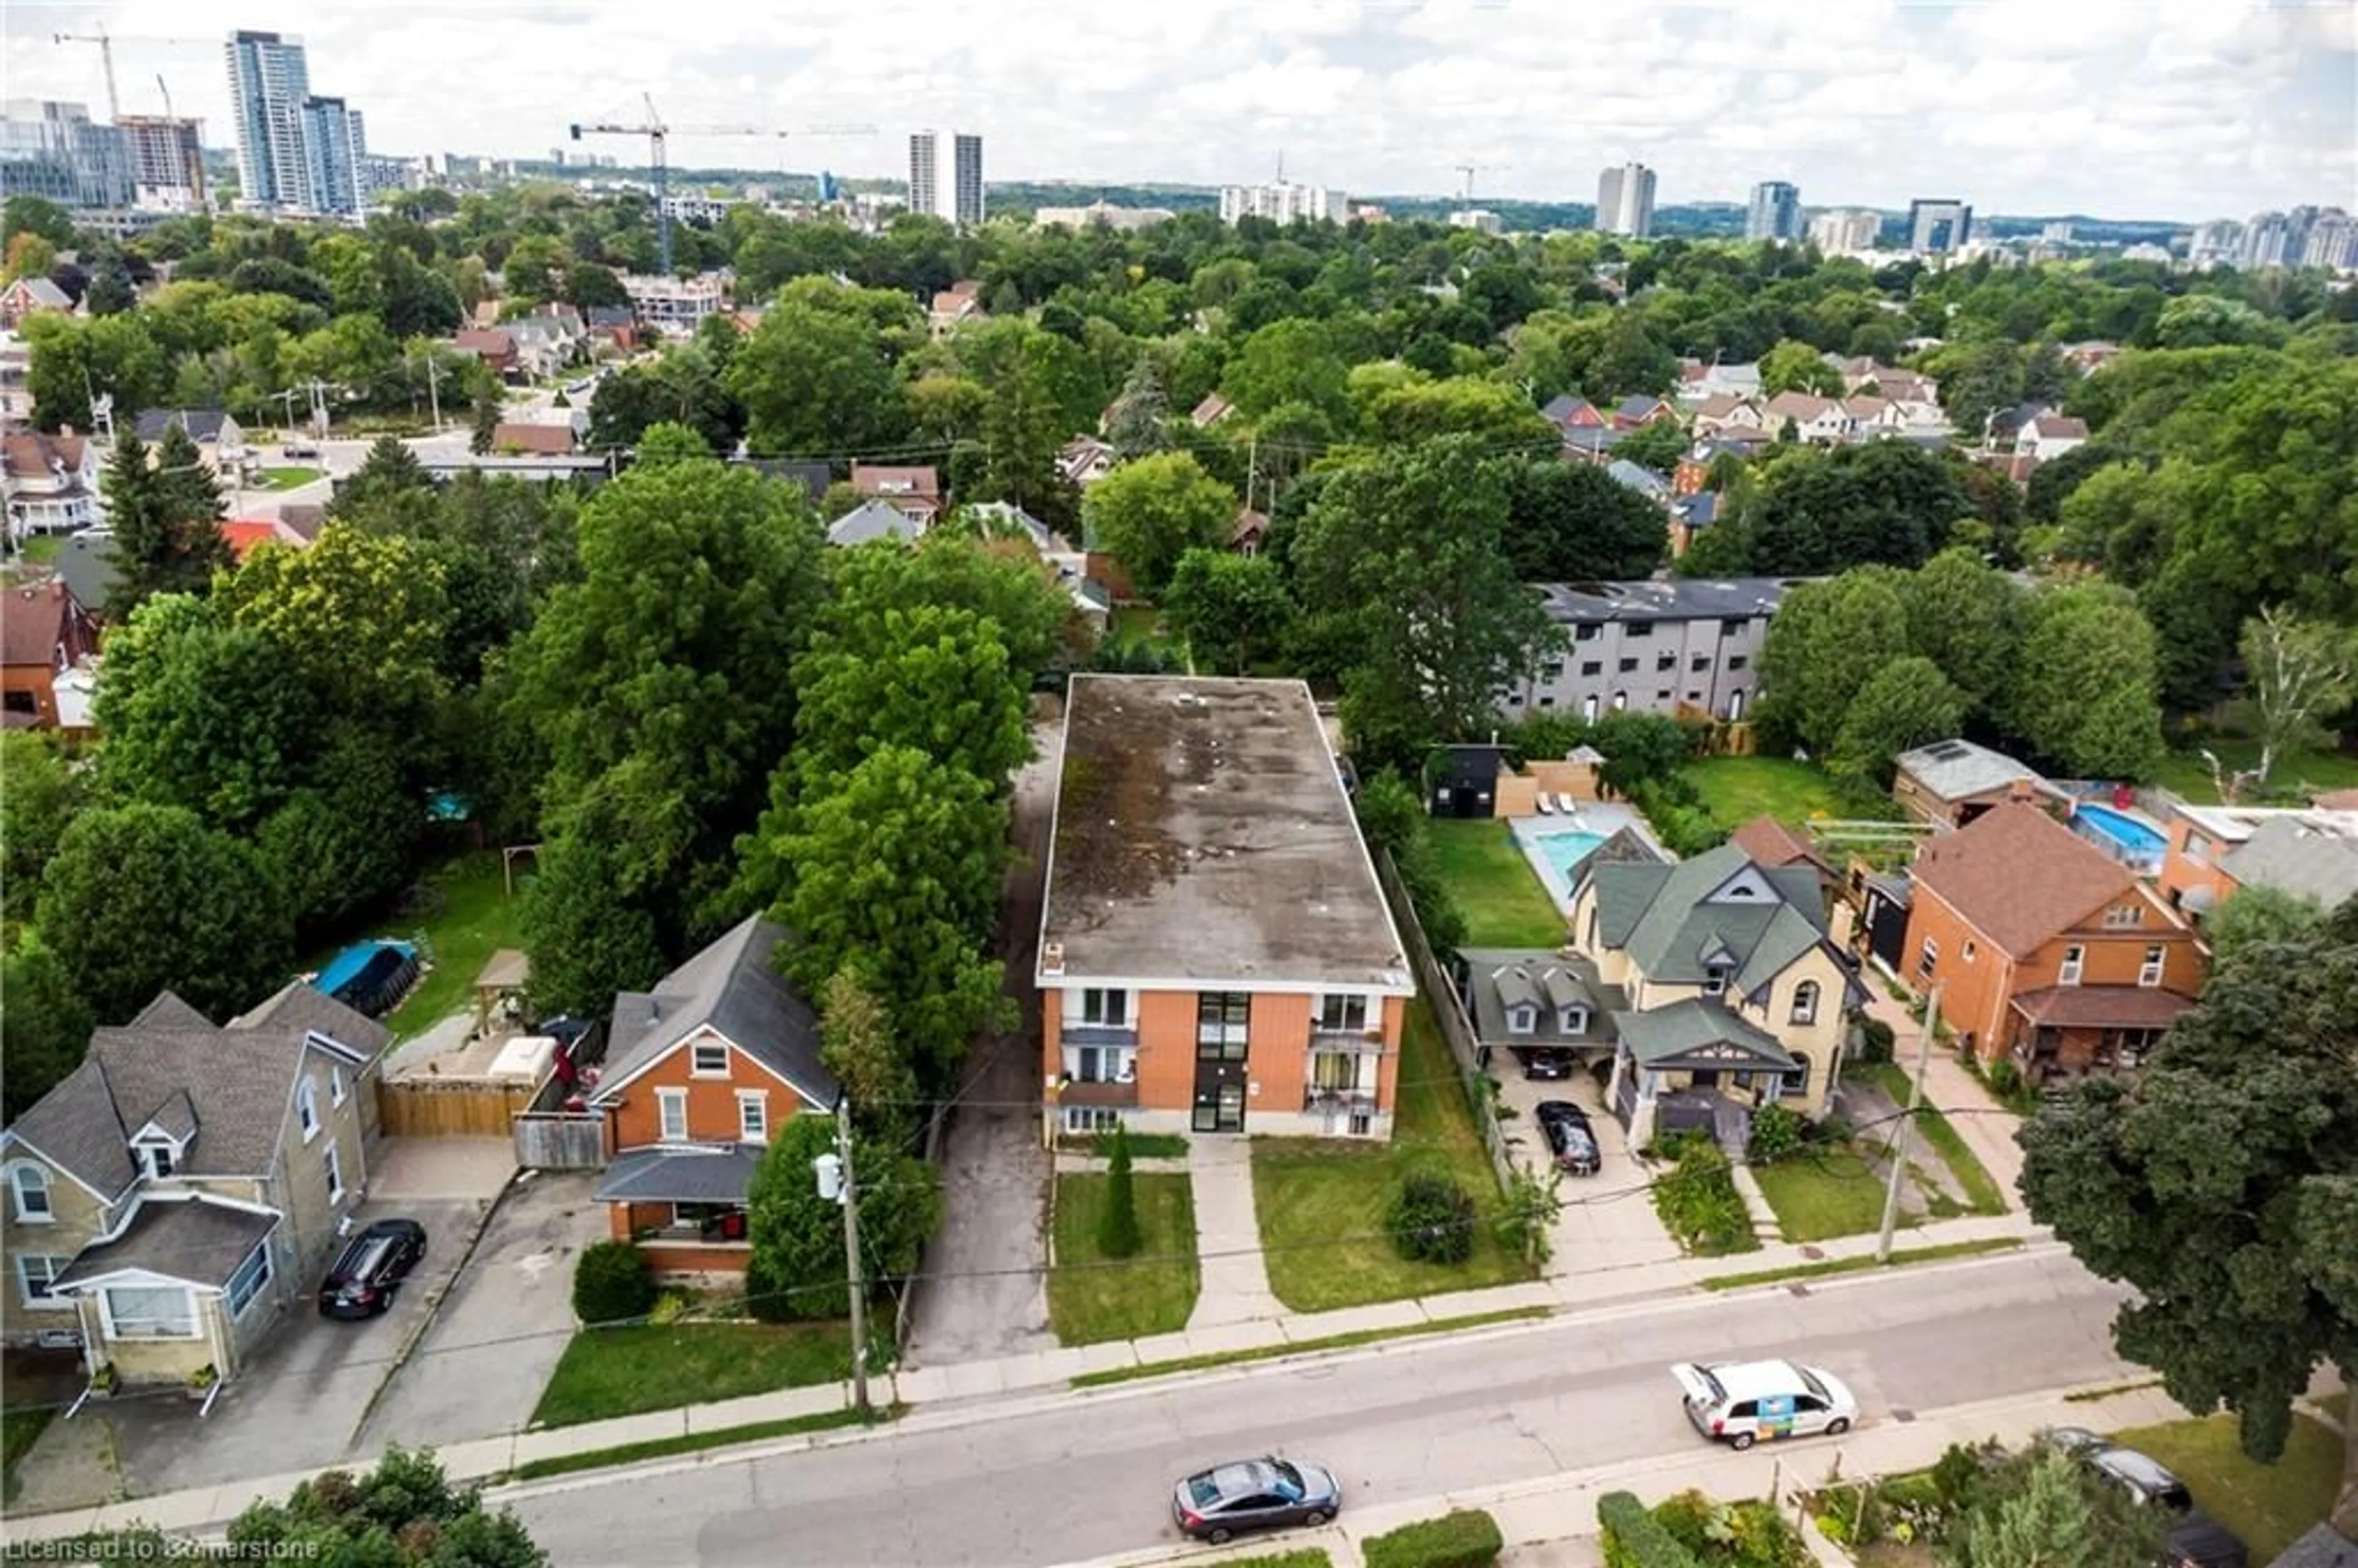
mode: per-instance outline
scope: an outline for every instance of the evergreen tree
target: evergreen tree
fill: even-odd
[[[132,435],[119,441],[110,463],[105,490],[120,584],[113,601],[117,613],[122,615],[157,593],[208,591],[214,571],[231,564],[233,558],[219,526],[225,513],[219,488],[198,447],[176,423],[152,450]]]
[[[1110,1260],[1135,1256],[1143,1245],[1137,1207],[1132,1160],[1125,1127],[1118,1121],[1106,1140],[1109,1150],[1108,1186],[1105,1206],[1098,1217],[1096,1238],[1099,1253]]]
[[[1130,372],[1113,409],[1106,438],[1123,460],[1168,449],[1172,444],[1169,434],[1170,406],[1158,365],[1151,354],[1141,354]]]
[[[470,450],[473,455],[483,456],[492,453],[497,426],[500,421],[500,405],[495,395],[477,398],[473,407]]]

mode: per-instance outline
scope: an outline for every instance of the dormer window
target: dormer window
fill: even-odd
[[[148,1179],[160,1180],[171,1176],[175,1172],[180,1150],[178,1141],[161,1134],[145,1134],[133,1144],[135,1158]]]
[[[1559,1033],[1567,1035],[1577,1035],[1585,1033],[1588,1026],[1588,1012],[1585,1007],[1575,1005],[1559,1009]]]
[[[1730,967],[1721,963],[1714,963],[1706,966],[1703,989],[1705,995],[1719,996],[1725,992],[1730,976]]]
[[[1537,1022],[1537,1009],[1529,1005],[1519,1004],[1509,1009],[1507,1015],[1508,1025],[1510,1033],[1518,1034],[1529,1034],[1535,1032]]]

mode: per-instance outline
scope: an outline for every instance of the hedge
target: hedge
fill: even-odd
[[[1700,1568],[1697,1559],[1628,1491],[1616,1491],[1598,1498],[1597,1512],[1606,1568]]]
[[[1502,1534],[1490,1514],[1481,1510],[1458,1510],[1437,1519],[1416,1522],[1364,1541],[1361,1547],[1366,1568],[1485,1568],[1495,1563],[1504,1545]]]

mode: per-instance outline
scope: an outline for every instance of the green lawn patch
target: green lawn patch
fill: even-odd
[[[1848,1143],[1813,1144],[1786,1159],[1752,1167],[1752,1172],[1776,1217],[1785,1241],[1810,1242],[1873,1231],[1879,1226],[1887,1184],[1871,1167],[1863,1153]]]
[[[1502,820],[1433,819],[1426,824],[1432,849],[1447,887],[1466,922],[1466,945],[1477,946],[1557,948],[1565,941],[1567,926]]]
[[[1392,1141],[1382,1146],[1321,1139],[1255,1139],[1251,1150],[1258,1224],[1272,1292],[1292,1311],[1310,1312],[1529,1281],[1535,1272],[1501,1236],[1502,1198],[1452,1059],[1424,998],[1411,1002],[1399,1071],[1399,1101]],[[1416,1171],[1452,1177],[1475,1195],[1478,1217],[1471,1259],[1455,1266],[1401,1259],[1383,1229],[1384,1214],[1401,1181]]]
[[[33,534],[27,536],[19,546],[18,557],[24,564],[36,566],[52,565],[61,549],[64,535],[51,534]]]
[[[1700,1281],[1701,1290],[1718,1292],[1785,1281],[1868,1271],[1881,1268],[2017,1249],[2024,1244],[2019,1238],[1999,1238],[1894,1250],[1887,1264],[1878,1264],[1870,1254],[1804,1263],[1776,1269],[1712,1277]]]
[[[2296,1415],[2284,1454],[2272,1465],[2256,1465],[2240,1452],[2235,1416],[2223,1414],[2117,1433],[2114,1441],[2148,1454],[2186,1481],[2198,1504],[2243,1540],[2255,1564],[2271,1563],[2298,1537],[2328,1517],[2335,1498],[2343,1457],[2343,1439],[2312,1418]]]
[[[1942,1111],[1928,1101],[1919,1108],[1916,1128],[1923,1142],[1940,1156],[1965,1195],[1968,1212],[1993,1217],[2008,1211],[2006,1195]],[[1846,1065],[1845,1074],[1874,1081],[1902,1108],[1908,1104],[1911,1087],[1911,1075],[1892,1062]]]
[[[1815,765],[1785,758],[1757,756],[1727,756],[1696,760],[1681,770],[1701,795],[1704,807],[1723,828],[1730,830],[1763,814],[1797,826],[1815,816],[1836,817],[1876,815],[1866,803],[1842,794],[1833,780]]]
[[[1184,1158],[1188,1152],[1188,1140],[1184,1134],[1129,1132],[1127,1138],[1133,1159],[1165,1158]],[[1106,1133],[1067,1137],[1060,1141],[1062,1148],[1095,1158],[1110,1158],[1110,1136]]]
[[[2271,791],[2303,791],[2312,794],[2358,787],[2358,756],[2336,752],[2302,752],[2282,755],[2272,766],[2269,783]],[[2219,797],[2209,765],[2195,751],[2168,752],[2158,770],[2154,782],[2197,804],[2217,804]],[[2205,741],[2229,773],[2256,766],[2259,748],[2257,740],[2221,738]]]
[[[380,923],[381,935],[407,937],[413,929],[424,931],[432,950],[434,964],[403,1002],[384,1020],[397,1039],[418,1033],[446,1016],[471,1004],[473,982],[490,956],[500,948],[521,947],[521,886],[514,898],[506,891],[500,853],[495,850],[460,854],[428,872],[426,883],[436,896],[433,909],[412,927],[395,921]]]
[[[1369,1329],[1231,1352],[1208,1354],[1081,1374],[1069,1380],[1072,1388],[1087,1389],[1191,1371],[1218,1369],[1242,1363],[1355,1347],[1371,1343],[1466,1330],[1505,1322],[1536,1320],[1552,1315],[1551,1307],[1534,1306],[1427,1321],[1391,1328]]]
[[[533,1418],[536,1424],[561,1426],[849,1379],[851,1341],[848,1325],[828,1321],[806,1324],[690,1323],[581,1330],[573,1336],[542,1395]]]
[[[57,1412],[50,1406],[9,1409],[0,1414],[0,1500],[13,1501],[16,1491],[16,1466],[35,1445]]]
[[[262,469],[259,488],[276,492],[289,491],[315,481],[324,477],[324,470],[317,468],[299,466],[274,466]]]
[[[1057,1176],[1055,1226],[1055,1264],[1046,1280],[1051,1322],[1063,1344],[1069,1346],[1132,1338],[1184,1329],[1201,1288],[1190,1180],[1185,1173],[1132,1173],[1142,1247],[1134,1258],[1109,1260],[1098,1249],[1098,1227],[1110,1192],[1111,1177],[1095,1173],[1065,1173]]]
[[[528,1481],[587,1470],[615,1466],[774,1438],[881,1422],[895,1419],[898,1410],[866,1415],[849,1406],[843,1410],[763,1422],[750,1423],[528,1461],[509,1472],[512,1481]]]

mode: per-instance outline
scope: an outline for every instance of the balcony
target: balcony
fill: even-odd
[[[1380,1029],[1328,1029],[1314,1024],[1308,1043],[1314,1051],[1358,1055],[1382,1055],[1387,1048]]]
[[[1303,1108],[1306,1112],[1322,1114],[1338,1112],[1374,1115],[1379,1110],[1373,1089],[1330,1089],[1314,1087],[1306,1089]]]
[[[1139,1104],[1137,1085],[1134,1079],[1127,1081],[1071,1081],[1065,1084],[1056,1095],[1056,1104],[1065,1107],[1099,1107],[1134,1109]]]

